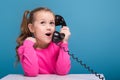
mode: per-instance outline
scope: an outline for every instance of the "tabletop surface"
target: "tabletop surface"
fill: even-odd
[[[41,74],[35,77],[27,77],[21,74],[9,74],[7,75],[1,79],[0,80],[103,80],[101,79],[100,79],[93,74],[74,74],[62,75],[48,74]],[[103,76],[103,74],[101,74],[99,75]],[[105,80],[105,79],[104,78],[104,80]]]

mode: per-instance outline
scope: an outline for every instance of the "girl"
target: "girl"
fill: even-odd
[[[21,62],[23,70],[24,70],[24,74],[27,76],[36,76],[39,74],[56,74],[63,75],[68,74],[69,70],[70,72],[71,64],[70,57],[68,53],[64,51],[62,47],[64,47],[67,51],[68,49],[68,41],[70,34],[69,28],[64,26],[61,30],[60,33],[64,33],[65,35],[65,36],[61,43],[60,41],[60,46],[56,45],[53,41],[52,43],[52,36],[55,30],[55,16],[53,12],[49,9],[48,8],[40,7],[35,9],[30,12],[31,11],[25,11],[24,14],[21,26],[21,33],[19,37],[17,39],[18,46],[16,48],[18,59]]]

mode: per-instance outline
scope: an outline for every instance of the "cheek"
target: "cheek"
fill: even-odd
[[[42,32],[43,30],[42,26],[38,25],[33,26],[35,27],[34,31],[35,29],[35,33],[37,33],[37,34]]]
[[[36,36],[34,37],[40,37],[42,33],[43,30],[39,29],[35,29],[34,35]]]
[[[53,33],[55,31],[55,27],[53,27],[52,31],[53,29]]]
[[[45,31],[41,29],[37,29],[36,32],[36,34],[40,34],[39,35],[44,33]]]

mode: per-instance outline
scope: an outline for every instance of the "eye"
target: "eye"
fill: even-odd
[[[54,25],[56,23],[54,22],[50,22],[50,24]]]
[[[40,24],[45,24],[45,21],[41,21]]]

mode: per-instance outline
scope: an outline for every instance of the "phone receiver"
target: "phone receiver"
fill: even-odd
[[[57,31],[56,30],[53,34],[52,41],[56,43],[60,42],[64,39],[65,35],[64,33],[60,33]],[[55,15],[55,26],[57,26],[61,25],[61,29],[63,26],[66,26],[66,23],[63,17],[59,15]]]

